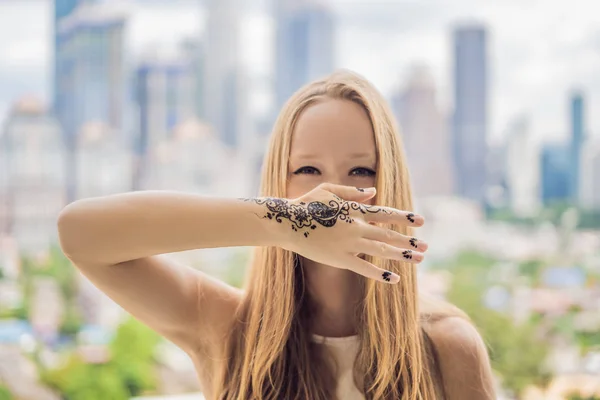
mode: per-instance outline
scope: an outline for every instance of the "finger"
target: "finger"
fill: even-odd
[[[365,224],[363,229],[363,238],[373,240],[380,242],[384,242],[396,247],[400,247],[408,249],[414,249],[424,253],[428,248],[427,243],[414,237],[407,236],[393,230],[369,224]]]
[[[422,261],[424,257],[422,253],[408,249],[396,247],[387,243],[368,239],[361,239],[356,247],[355,251],[360,253],[382,258],[390,259],[414,263],[418,263]]]
[[[392,284],[397,284],[401,278],[397,274],[380,268],[358,257],[354,256],[349,256],[345,261],[346,268],[367,278],[375,280]]]
[[[398,224],[416,227],[421,227],[424,223],[424,218],[410,211],[402,211],[394,208],[374,205],[368,205],[357,203],[351,204],[351,208],[356,210],[362,213],[365,221],[370,222],[393,224]]]
[[[328,191],[341,198],[348,201],[355,201],[362,202],[367,200],[375,196],[376,192],[376,188],[359,188],[351,186],[346,186],[329,183],[322,183],[318,188]]]

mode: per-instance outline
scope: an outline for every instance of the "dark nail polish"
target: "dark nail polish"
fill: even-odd
[[[415,214],[414,213],[411,213],[407,214],[406,218],[412,223],[416,222],[415,221],[414,216],[415,218]]]
[[[390,282],[391,280],[390,275],[391,277],[392,273],[388,271],[387,271],[382,274],[382,276],[384,281]]]
[[[411,238],[409,241],[410,245],[415,248],[419,247],[418,246],[417,241],[419,241],[415,238]]]
[[[412,251],[410,250],[406,250],[405,252],[404,250],[402,254],[405,259],[411,259],[413,258],[412,253]]]
[[[362,188],[357,188],[359,187],[355,188],[360,192],[364,192],[366,191]]]

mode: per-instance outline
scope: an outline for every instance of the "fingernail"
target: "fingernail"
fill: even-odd
[[[386,282],[391,283],[398,283],[400,279],[400,277],[396,274],[389,271],[385,271],[382,275],[382,279]]]
[[[361,191],[372,193],[376,191],[376,188],[374,187],[368,187],[370,188],[365,188]]]
[[[416,249],[423,250],[421,251],[425,251],[428,249],[428,245],[427,243],[423,241],[413,237],[409,241],[410,246]]]
[[[407,220],[418,225],[422,225],[424,223],[424,219],[422,216],[414,214],[415,213],[408,213],[406,216]]]

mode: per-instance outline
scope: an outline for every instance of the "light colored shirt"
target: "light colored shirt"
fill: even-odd
[[[355,385],[353,377],[353,367],[355,359],[359,349],[359,341],[358,336],[341,337],[337,338],[333,337],[326,337],[313,334],[313,340],[318,343],[324,344],[328,348],[335,360],[338,366],[337,373],[337,385],[336,392],[338,400],[365,400],[365,396]]]

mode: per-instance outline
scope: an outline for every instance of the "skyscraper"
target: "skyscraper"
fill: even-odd
[[[122,10],[108,4],[82,4],[67,17],[61,20],[57,36],[58,46],[55,112],[64,131],[68,153],[67,159],[68,183],[67,195],[69,201],[73,201],[75,196],[76,172],[74,158],[78,131],[87,122],[99,122],[107,124],[110,128],[122,134],[125,99],[125,74],[123,58],[124,28],[126,17]]]
[[[588,139],[581,153],[581,161],[580,188],[579,197],[581,206],[587,209],[600,210],[600,140],[597,139],[593,141]]]
[[[240,58],[240,0],[207,0],[207,7],[208,14],[205,45],[206,52],[203,90],[205,118],[215,129],[224,144],[232,148],[243,147],[242,141],[248,138],[250,124],[248,120],[248,115],[246,78],[242,66]]]
[[[59,26],[61,20],[71,14],[78,4],[78,0],[54,0],[54,25],[53,23],[54,31],[54,71],[53,90],[54,102],[53,106],[56,110],[59,99],[59,94],[58,81],[60,80],[61,72],[61,63],[62,49],[60,48],[61,42],[59,39]]]
[[[134,184],[134,189],[139,188],[141,176],[146,168],[146,162],[149,149],[153,149],[157,144],[168,139],[171,135],[174,127],[185,120],[194,116],[197,112],[196,101],[197,80],[194,61],[184,55],[175,54],[171,55],[160,54],[146,59],[138,66],[136,73],[136,99],[139,110],[139,135],[135,145],[135,151],[138,156],[138,162]]]
[[[51,244],[57,240],[56,225],[56,217],[65,204],[65,170],[61,163],[64,158],[64,147],[61,141],[62,132],[56,120],[41,101],[30,96],[17,100],[9,114],[0,139],[0,236],[7,235],[16,239],[21,251],[30,254],[38,254],[47,250]]]
[[[567,145],[561,144],[546,144],[543,148],[541,157],[542,193],[543,204],[547,205],[568,200],[570,193],[569,175],[570,173],[570,159]]]
[[[487,101],[488,97],[487,88],[487,35],[485,27],[478,25],[459,26],[454,32],[454,103],[453,134],[453,153],[457,193],[461,196],[481,202],[485,200],[486,185],[487,127]]]
[[[584,123],[584,100],[582,94],[575,91],[570,100],[571,133],[570,150],[570,157],[569,176],[570,188],[569,190],[571,199],[574,203],[578,203],[580,191],[580,177],[582,150],[585,138]]]
[[[506,140],[505,177],[508,188],[508,194],[509,206],[516,215],[527,217],[534,215],[539,210],[540,202],[540,163],[539,146],[534,139],[528,118],[524,116],[520,116],[509,126]],[[546,172],[551,171],[551,160],[546,160]]]
[[[399,121],[402,136],[411,173],[411,180],[415,194],[418,198],[432,196],[451,195],[453,190],[453,181],[451,163],[451,152],[448,128],[445,117],[439,109],[436,97],[436,91],[432,76],[426,67],[418,67],[413,70],[405,89],[392,99],[392,107]],[[422,156],[427,153],[427,157]]]
[[[334,16],[332,12],[324,1],[292,0],[275,0],[276,44],[275,63],[275,79],[276,107],[281,107],[290,96],[299,88],[310,81],[333,72],[335,66],[334,23]]]

